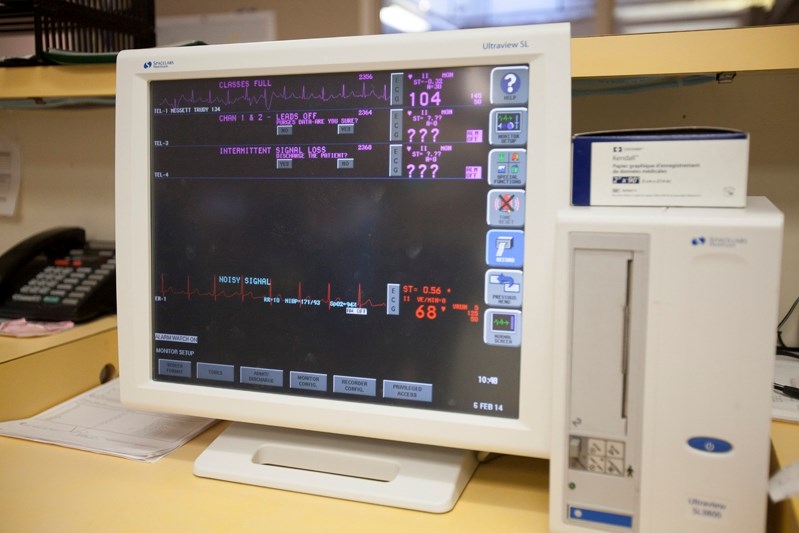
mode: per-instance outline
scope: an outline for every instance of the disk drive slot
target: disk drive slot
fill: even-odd
[[[566,445],[562,451],[566,455],[563,517],[571,524],[611,531],[639,532],[644,364],[646,348],[649,268],[649,236],[645,234],[601,232],[573,232],[569,234],[570,282],[569,339],[566,382],[567,414]]]
[[[623,437],[627,434],[628,371],[629,353],[631,274],[634,252],[625,250],[574,248],[573,253],[573,287],[570,408],[572,430],[604,435]]]
[[[630,346],[630,337],[633,283],[633,260],[628,258],[626,275],[627,283],[625,296],[624,317],[623,347],[622,358],[622,371],[624,378],[622,395],[622,418],[626,421],[628,416],[629,386],[630,375],[629,370]]]

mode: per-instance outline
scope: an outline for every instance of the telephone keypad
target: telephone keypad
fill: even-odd
[[[92,295],[115,271],[115,256],[113,250],[74,250],[66,257],[55,259],[45,266],[11,296],[11,302],[19,305],[16,314],[25,316],[24,307],[36,308],[36,314],[41,314],[42,307],[52,308],[52,320],[63,315],[62,319],[68,319],[69,312],[59,312],[57,308],[66,309],[75,308]]]

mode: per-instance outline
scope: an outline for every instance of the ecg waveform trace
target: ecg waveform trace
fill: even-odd
[[[379,101],[388,102],[390,98],[388,84],[382,84],[382,90],[368,87],[364,81],[359,89],[348,89],[345,83],[338,88],[329,91],[324,85],[316,92],[303,85],[296,91],[284,85],[281,91],[267,87],[251,94],[250,87],[239,90],[224,89],[224,94],[215,94],[213,90],[208,90],[207,95],[200,95],[193,90],[188,94],[184,94],[171,99],[167,98],[162,99],[159,105],[173,109],[199,105],[210,106],[214,105],[232,107],[243,102],[253,109],[263,104],[263,109],[272,110],[275,100],[288,101],[308,101],[315,100],[325,103],[335,100],[342,101],[353,99],[362,100],[374,99]],[[236,96],[237,91],[242,93]]]
[[[174,287],[166,284],[166,274],[161,274],[158,294],[164,299],[169,295],[186,297],[191,302],[192,297],[211,298],[216,302],[220,299],[240,299],[242,303],[249,300],[266,302],[270,305],[286,301],[287,298],[297,299],[297,304],[302,308],[304,302],[318,300],[321,304],[325,304],[329,310],[335,307],[335,302],[346,302],[347,300],[337,297],[333,297],[331,283],[327,283],[325,298],[316,298],[307,294],[303,294],[302,282],[298,282],[296,296],[284,297],[282,293],[273,294],[272,285],[268,285],[268,290],[260,294],[253,290],[247,290],[248,286],[244,282],[244,276],[239,276],[239,282],[235,290],[229,291],[220,288],[217,282],[218,276],[214,275],[212,281],[212,288],[209,292],[192,285],[191,276],[186,276],[185,287]],[[359,283],[357,287],[357,298],[355,302],[357,308],[377,308],[386,306],[386,302],[375,302],[371,298],[363,299],[363,286]]]

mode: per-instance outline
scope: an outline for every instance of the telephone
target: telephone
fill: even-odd
[[[112,243],[87,243],[84,229],[76,227],[61,227],[47,230],[32,236],[17,244],[0,257],[0,318],[24,318],[32,320],[84,322],[105,314],[114,313],[116,308],[115,273],[115,251]]]

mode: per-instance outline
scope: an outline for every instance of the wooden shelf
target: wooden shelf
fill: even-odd
[[[0,99],[53,98],[68,98],[113,97],[115,93],[115,65],[107,64],[105,65],[45,66],[23,67],[12,67],[0,68]]]
[[[785,25],[734,29],[577,38],[572,39],[572,74],[574,78],[591,77],[642,76],[726,72],[791,70],[799,69],[799,25]]]
[[[66,344],[78,341],[90,336],[109,331],[115,330],[117,323],[115,314],[86,323],[56,334],[46,336],[23,338],[17,338],[5,336],[0,336],[0,365]]]
[[[0,337],[0,383],[4,384],[0,389],[0,421],[28,417],[77,394],[99,384],[102,372],[107,372],[106,365],[118,367],[116,321],[116,316],[108,316],[57,334],[42,337],[22,338]]]
[[[732,71],[771,71],[799,69],[799,25],[785,25],[734,29],[576,38],[572,39],[572,75],[576,78],[667,75]],[[109,97],[115,94],[115,65],[77,65],[69,66],[14,67],[0,69],[0,99]]]

